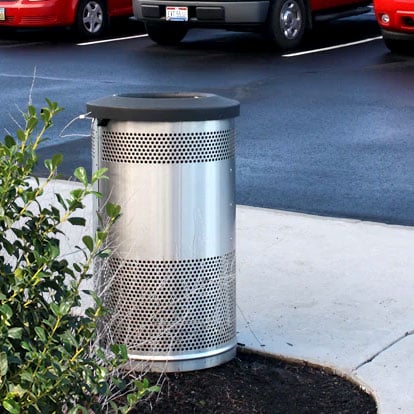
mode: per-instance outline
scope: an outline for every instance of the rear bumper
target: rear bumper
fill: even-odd
[[[393,31],[382,29],[382,34],[384,39],[414,42],[414,32],[412,33],[403,32]]]
[[[72,23],[73,16],[71,16],[70,10],[62,9],[61,4],[63,3],[53,0],[28,3],[20,1],[14,2],[4,2],[0,1],[0,7],[1,11],[4,11],[4,20],[0,20],[0,27],[4,26],[13,27],[43,27],[63,25],[67,25]]]
[[[185,23],[192,26],[198,26],[221,25],[227,26],[238,25],[261,25],[266,22],[269,5],[269,0],[247,1],[176,1],[172,2],[167,0],[133,0],[134,14],[137,19],[143,21],[165,21],[165,6],[181,6],[188,7],[188,12],[189,20]]]
[[[412,10],[392,9],[388,7],[383,7],[382,5],[378,5],[375,11],[378,22],[382,30],[386,32],[387,36],[389,32],[389,34],[396,33],[396,36],[406,36],[411,37],[414,33],[414,6],[409,7]],[[383,18],[388,18],[388,21]]]

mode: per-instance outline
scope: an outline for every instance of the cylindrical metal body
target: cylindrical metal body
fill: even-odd
[[[183,371],[210,367],[227,361],[235,355],[236,348],[235,301],[236,278],[235,265],[235,138],[234,117],[222,119],[203,119],[199,111],[197,116],[173,115],[173,120],[163,121],[168,115],[159,114],[160,120],[147,121],[148,116],[130,116],[135,120],[99,119],[99,103],[93,131],[93,169],[107,167],[109,180],[100,181],[99,190],[103,195],[101,203],[108,201],[122,205],[122,215],[111,231],[109,238],[114,253],[107,261],[106,271],[96,275],[97,287],[110,314],[107,327],[115,343],[126,343],[130,360],[150,362],[150,369],[154,371]],[[174,97],[168,96],[168,107]],[[183,105],[183,97],[178,104]]]

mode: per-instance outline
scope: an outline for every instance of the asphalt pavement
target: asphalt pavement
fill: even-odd
[[[0,114],[0,124],[11,131],[16,127],[13,120],[19,120],[30,94],[34,105],[43,105],[45,96],[58,102],[66,109],[55,118],[55,126],[49,141],[43,143],[41,153],[62,152],[66,160],[61,171],[67,176],[71,175],[73,167],[79,165],[90,166],[90,123],[87,119],[74,122],[62,134],[62,130],[79,115],[86,113],[86,102],[114,94],[181,91],[213,93],[240,101],[241,113],[237,120],[236,199],[239,204],[327,216],[350,218],[414,226],[414,144],[412,138],[414,111],[414,57],[390,54],[379,35],[378,26],[372,14],[319,25],[308,39],[302,50],[311,54],[286,56],[274,50],[259,35],[211,30],[195,30],[177,47],[160,47],[145,37],[97,44],[79,45],[70,39],[50,39],[50,35],[39,36],[31,44],[28,38],[20,38],[12,44],[0,38],[0,81],[5,89],[0,98],[0,105],[7,109]],[[373,40],[348,46],[344,45],[369,38]]]

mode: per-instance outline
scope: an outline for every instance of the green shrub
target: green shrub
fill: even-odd
[[[92,236],[85,235],[82,240],[84,247],[77,247],[85,254],[82,263],[71,264],[60,256],[60,237],[63,233],[62,224],[67,222],[74,226],[85,226],[85,219],[75,214],[84,208],[84,199],[88,196],[101,196],[92,189],[97,181],[104,178],[104,170],[97,171],[89,181],[84,168],[78,168],[73,172],[80,185],[67,196],[56,194],[56,206],[43,206],[39,198],[54,178],[63,157],[57,154],[45,163],[50,175],[43,180],[33,177],[33,169],[38,161],[36,151],[46,132],[51,127],[53,116],[61,110],[56,103],[47,100],[47,105],[38,111],[31,105],[25,115],[25,128],[17,131],[15,138],[8,134],[0,144],[0,390],[0,400],[4,411],[11,413],[75,413],[126,412],[146,393],[155,390],[145,381],[131,380],[117,368],[127,360],[126,347],[114,344],[109,351],[98,346],[97,324],[105,312],[100,301],[93,292],[87,292],[95,300],[95,306],[82,314],[73,311],[81,305],[81,283],[91,277],[91,267],[95,258],[108,256],[105,240],[110,228],[120,214],[120,206],[107,204],[105,219],[100,218],[101,228]]]

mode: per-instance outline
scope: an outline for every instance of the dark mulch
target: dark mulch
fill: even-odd
[[[236,358],[230,362],[210,369],[192,372],[165,374],[161,377],[157,374],[149,374],[147,377],[153,385],[158,379],[161,383],[161,392],[140,403],[132,414],[145,414],[149,413],[162,414],[202,414],[254,414],[258,413],[265,414],[377,414],[376,403],[371,396],[354,383],[334,374],[330,371],[302,363],[294,363],[258,354],[239,351]]]

